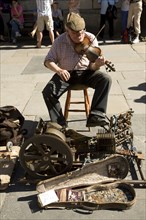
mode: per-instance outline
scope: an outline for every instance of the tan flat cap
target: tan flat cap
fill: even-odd
[[[71,12],[72,13],[70,13],[67,15],[66,26],[70,29],[77,32],[82,30],[85,29],[85,22],[84,20],[79,14]]]

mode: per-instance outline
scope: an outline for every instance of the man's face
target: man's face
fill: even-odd
[[[77,32],[70,29],[67,30],[67,31],[71,39],[74,43],[80,43],[84,40],[85,34],[85,30],[82,30]]]

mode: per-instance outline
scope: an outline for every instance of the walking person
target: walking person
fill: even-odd
[[[86,127],[104,126],[108,123],[105,116],[106,112],[108,98],[108,94],[110,89],[111,83],[111,77],[107,74],[100,71],[100,67],[105,64],[105,58],[101,56],[97,58],[93,63],[87,58],[86,54],[81,55],[76,49],[76,45],[82,44],[83,40],[87,38],[91,42],[91,46],[98,47],[98,42],[95,36],[91,33],[85,31],[85,22],[83,18],[79,14],[73,13],[69,13],[67,17],[66,25],[66,31],[56,38],[44,61],[44,65],[49,69],[55,73],[51,80],[47,84],[42,93],[52,122],[56,122],[62,126],[67,128],[67,123],[63,114],[61,106],[59,99],[62,95],[74,85],[78,84],[82,84],[92,88],[95,90],[92,101],[91,106],[90,113],[88,117]]]
[[[49,35],[52,45],[54,41],[54,28],[52,14],[51,5],[53,4],[53,0],[36,0],[37,8],[37,48],[41,48],[42,41],[43,37],[43,31],[46,25],[47,32],[48,31],[49,31]]]
[[[139,43],[139,36],[141,32],[141,27],[140,22],[142,11],[142,0],[130,0],[130,4],[129,8],[128,17],[127,28],[130,29],[128,28],[132,27],[134,28],[135,36],[133,40],[132,41],[133,44]]]
[[[98,0],[98,2],[100,5],[100,26],[99,31],[106,23],[107,20],[109,27],[108,35],[109,33],[109,38],[112,39],[113,39],[114,35],[114,18],[112,16],[108,17],[107,17],[106,13],[107,11],[108,5],[114,6],[118,1],[119,0]],[[104,38],[105,28],[103,28],[99,35],[99,39],[104,40]]]

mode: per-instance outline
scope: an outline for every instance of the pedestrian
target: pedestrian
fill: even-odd
[[[49,35],[52,45],[54,41],[54,28],[52,14],[51,5],[53,4],[53,0],[36,0],[37,8],[37,43],[36,47],[38,48],[42,48],[41,47],[43,36],[43,31],[46,25],[46,28],[49,33]]]
[[[107,20],[109,27],[108,35],[109,33],[109,38],[112,39],[113,39],[114,35],[114,18],[113,16],[107,17],[106,11],[107,12],[108,5],[115,6],[115,4],[119,1],[117,0],[98,0],[98,2],[100,5],[100,26],[99,31],[106,23]],[[105,28],[103,28],[99,35],[99,39],[101,40],[105,40],[104,39]]]
[[[63,16],[62,11],[59,7],[59,5],[57,1],[54,1],[52,5],[52,13],[54,24],[54,32],[56,37],[57,37],[62,33],[64,28],[63,25],[63,18],[64,20]]]
[[[21,37],[21,33],[20,32],[23,28],[24,19],[23,14],[23,8],[18,1],[19,0],[12,0],[11,15],[10,26],[11,24],[11,39],[13,43],[16,43],[16,39],[19,37]]]
[[[80,11],[79,13],[80,7],[80,0],[68,0],[68,2],[69,14],[71,12],[78,13],[79,15]]]
[[[132,38],[132,43],[134,44],[139,43],[139,36],[141,32],[141,27],[140,22],[142,11],[142,0],[130,0],[130,4],[129,8],[128,17],[127,27],[128,29],[132,27],[134,28],[134,31],[135,35],[133,39]]]
[[[125,29],[126,31],[127,26],[128,12],[129,10],[130,0],[121,0],[121,36],[123,36]]]
[[[51,80],[47,84],[42,93],[52,122],[56,122],[62,126],[67,128],[67,123],[63,114],[61,106],[59,99],[62,95],[74,85],[78,84],[82,84],[92,88],[95,90],[91,105],[90,113],[86,125],[87,127],[102,126],[106,125],[107,123],[105,115],[107,106],[108,96],[109,91],[111,83],[111,79],[109,75],[105,73],[100,71],[100,67],[105,64],[105,57],[99,56],[96,60],[92,62],[87,58],[86,54],[81,55],[79,51],[76,47],[81,44],[86,40],[90,42],[92,46],[98,47],[98,42],[95,36],[91,33],[85,30],[85,22],[83,18],[78,14],[74,13],[69,13],[65,25],[66,31],[57,38],[55,40],[45,59],[44,64],[46,67],[55,73]]]

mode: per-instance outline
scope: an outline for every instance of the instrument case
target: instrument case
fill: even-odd
[[[88,163],[87,163],[80,168],[70,172],[51,178],[41,181],[37,184],[36,190],[39,192],[44,192],[50,189],[60,189],[66,187],[66,188],[71,187],[89,186],[103,181],[106,180],[124,179],[127,175],[129,170],[129,166],[127,160],[124,156],[115,154],[110,156],[103,159],[92,161],[94,162]]]
[[[64,188],[56,190],[49,190],[46,192],[42,193],[38,195],[38,202],[40,206],[46,209],[58,208],[62,208],[80,210],[86,210],[91,211],[104,209],[109,210],[123,210],[131,208],[132,205],[134,205],[136,198],[135,190],[134,189],[130,184],[118,181],[113,181],[106,183],[104,182],[96,184],[83,188]],[[53,193],[54,193],[56,197],[54,197]]]
[[[62,208],[60,207],[75,209],[81,209],[91,211],[98,209],[112,209],[121,210],[130,208],[134,204],[135,200],[135,193],[134,189],[131,185],[127,183],[121,181],[127,176],[129,168],[127,161],[123,156],[115,154],[109,157],[89,163],[84,166],[80,169],[55,177],[42,181],[38,183],[36,188],[38,192],[38,202],[40,207],[47,208]]]

